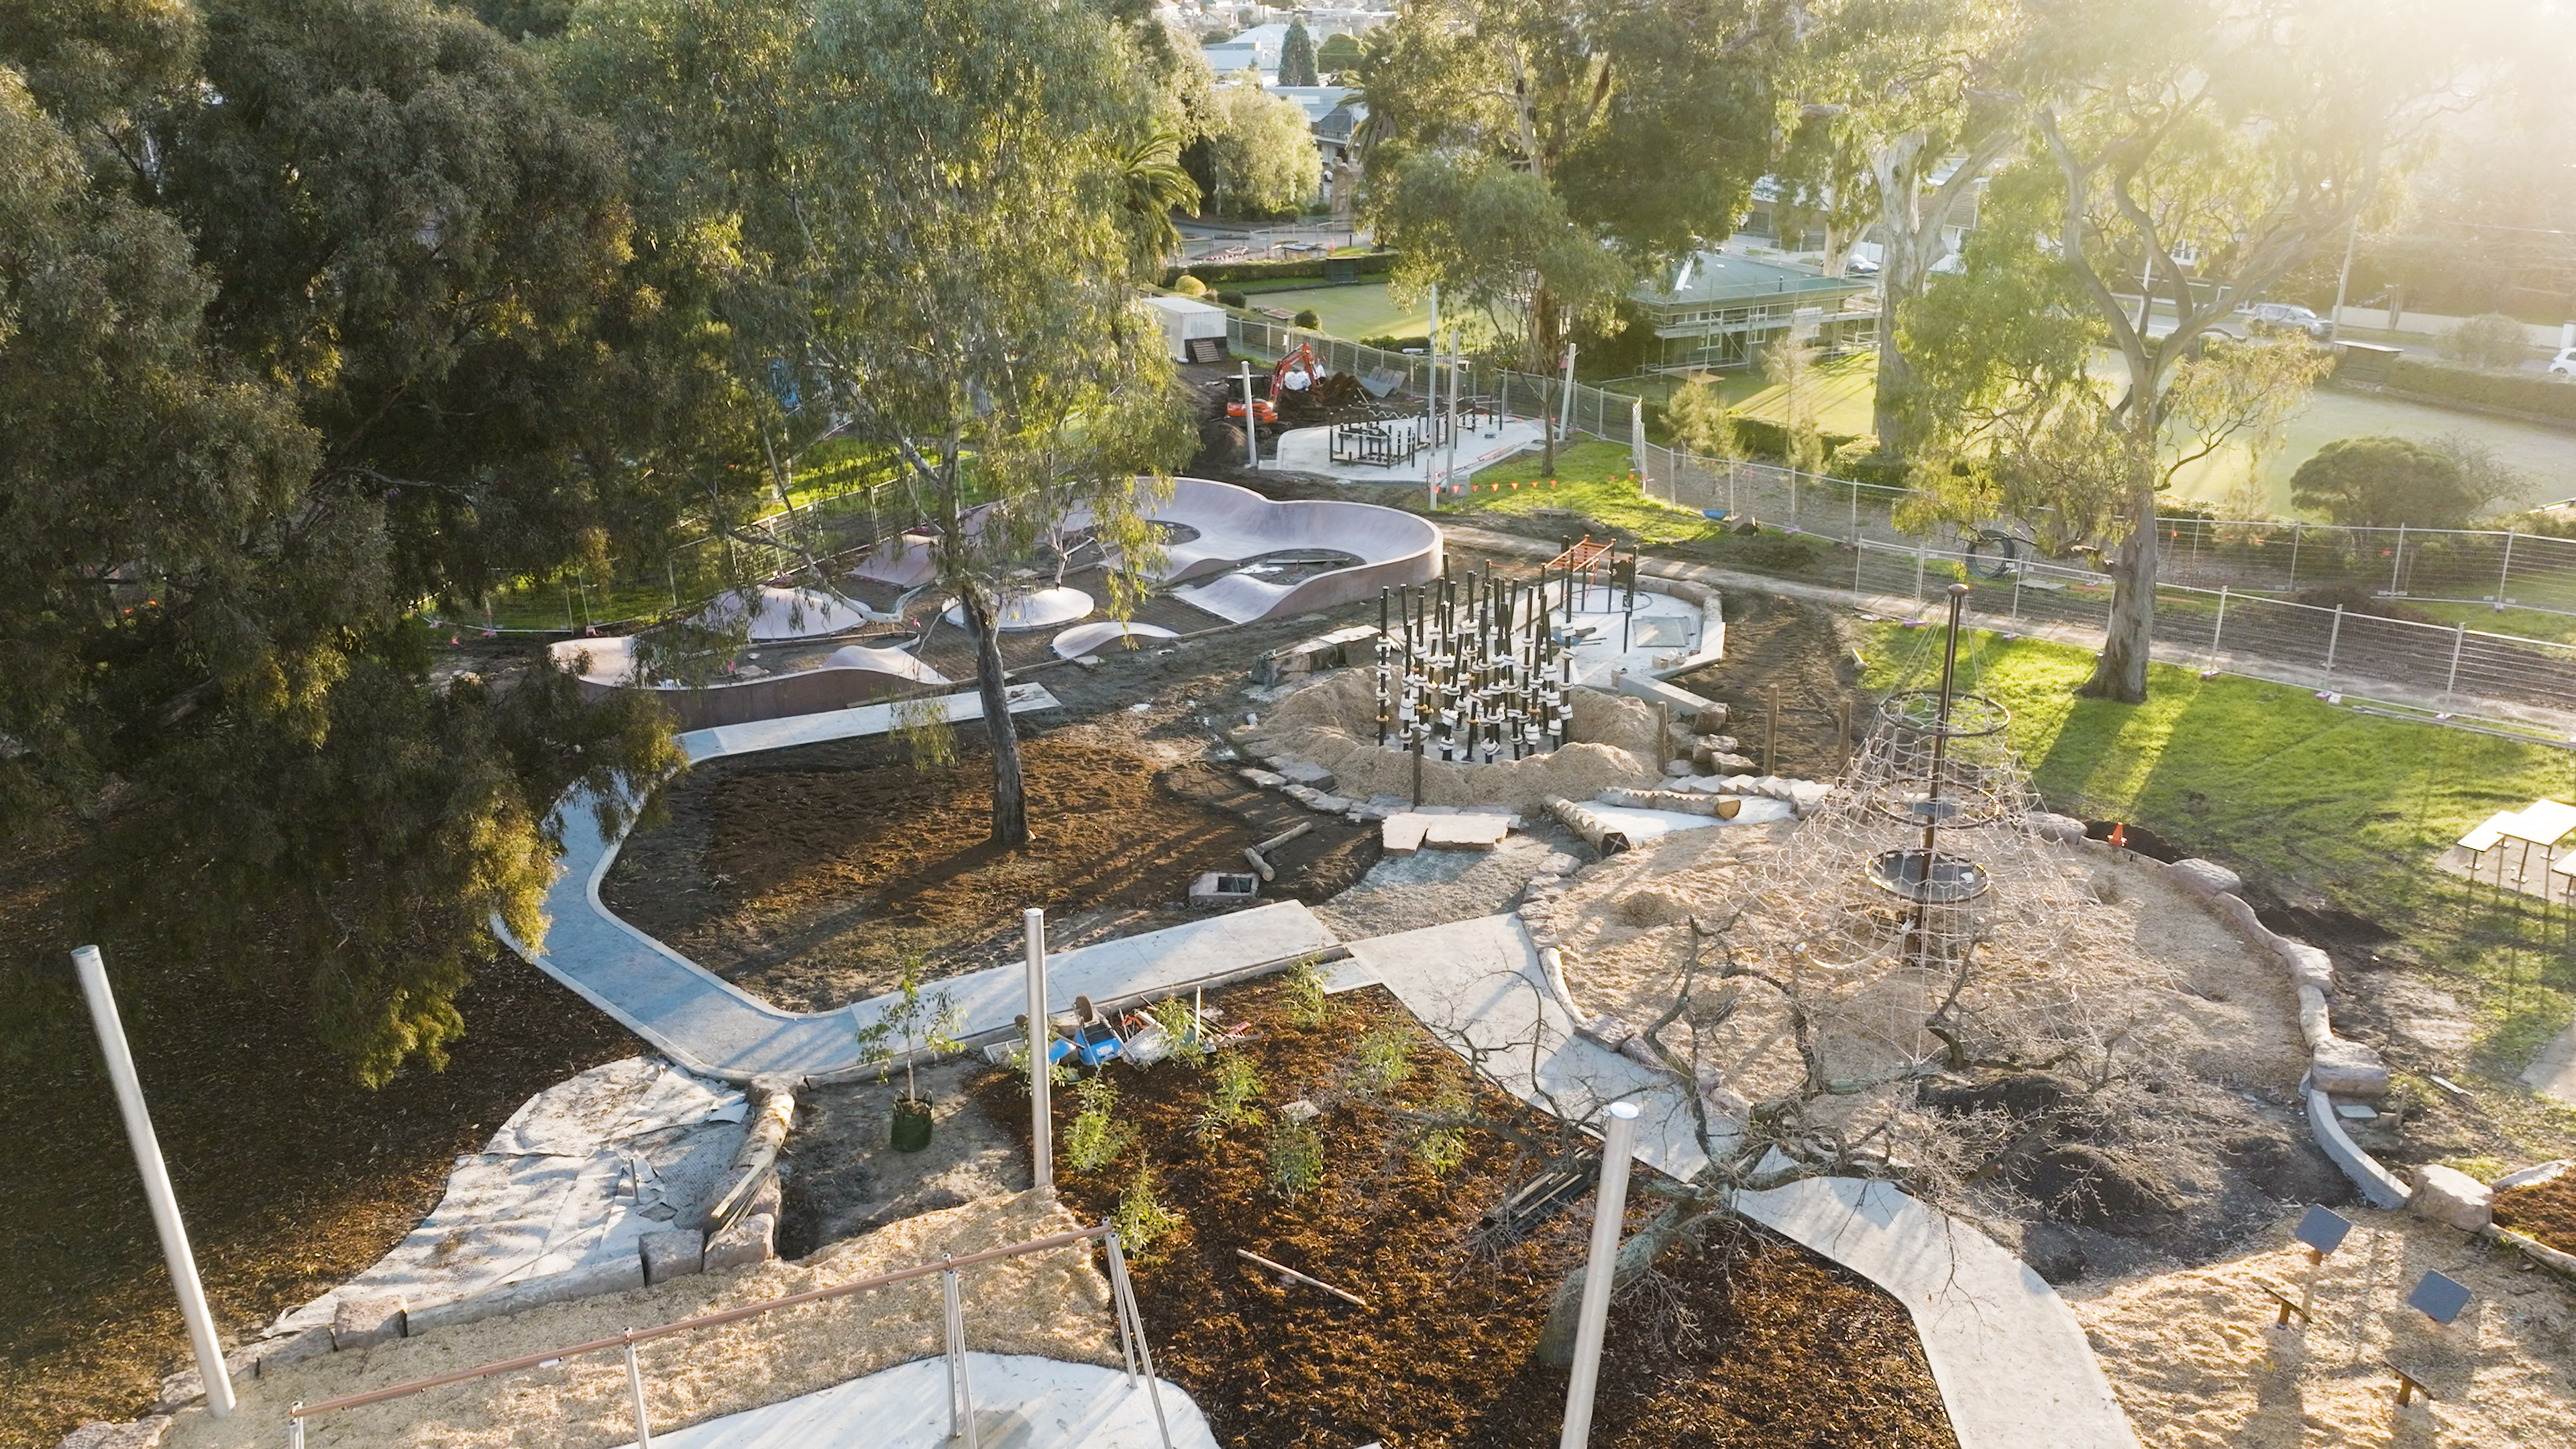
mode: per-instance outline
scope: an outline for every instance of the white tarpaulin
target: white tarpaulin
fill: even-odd
[[[658,1059],[635,1057],[592,1069],[534,1095],[490,1138],[482,1152],[458,1158],[444,1196],[426,1219],[380,1260],[348,1283],[280,1317],[276,1332],[331,1323],[340,1299],[400,1293],[410,1309],[471,1297],[503,1285],[637,1257],[637,1238],[706,1208],[745,1134],[748,1105],[741,1091],[701,1079]]]

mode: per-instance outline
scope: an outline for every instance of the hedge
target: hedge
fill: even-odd
[[[1310,278],[1321,279],[1326,276],[1327,259],[1315,258],[1209,263],[1205,262],[1167,268],[1162,284],[1168,288],[1184,272],[1212,285],[1219,282]],[[1357,275],[1368,276],[1390,274],[1398,254],[1390,249],[1328,259],[1332,262],[1349,264]]]
[[[2576,386],[2539,374],[2487,370],[2407,356],[2390,361],[2384,383],[2389,388],[2440,399],[2447,399],[2576,421]]]

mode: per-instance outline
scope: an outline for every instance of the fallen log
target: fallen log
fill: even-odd
[[[1265,854],[1309,833],[1316,827],[1314,821],[1303,821],[1273,837],[1259,842],[1252,848]]]
[[[1286,1278],[1318,1288],[1363,1309],[1370,1307],[1365,1300],[1340,1288],[1241,1248],[1236,1248],[1238,1255],[1262,1267],[1278,1273]]]
[[[1735,819],[1743,804],[1741,797],[1710,795],[1694,791],[1643,790],[1624,787],[1608,787],[1601,792],[1602,803],[1707,816],[1719,819]]]
[[[1545,803],[1550,814],[1597,851],[1606,856],[1624,852],[1630,848],[1629,838],[1615,823],[1587,807],[1560,797],[1551,797]]]

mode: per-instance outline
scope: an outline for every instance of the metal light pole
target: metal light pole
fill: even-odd
[[[1251,371],[1248,359],[1243,362],[1241,378],[1245,410],[1245,425],[1247,441],[1247,468],[1258,471],[1258,423],[1256,414]]]
[[[71,954],[95,1023],[107,1069],[136,1159],[145,1193],[204,1385],[209,1411],[218,1420],[229,1415],[235,1402],[220,1344],[146,1105],[100,954],[96,946],[82,946]]]
[[[1033,1187],[1043,1193],[1052,1191],[1051,1103],[1050,1099],[1052,1030],[1048,1012],[1044,915],[1042,908],[1026,908],[1024,914],[1027,978],[1027,1009],[1032,1121]]]
[[[1639,1113],[1633,1102],[1611,1103],[1603,1139],[1601,1172],[1596,1195],[1596,1216],[1591,1239],[1566,1406],[1560,1437],[1560,1449],[1586,1449],[1593,1408],[1598,1371],[1623,1224],[1625,1201]]]

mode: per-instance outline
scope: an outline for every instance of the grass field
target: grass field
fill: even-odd
[[[1471,478],[1471,492],[1444,500],[1443,512],[1484,512],[1527,515],[1543,509],[1570,510],[1616,527],[1648,546],[1717,538],[1717,526],[1694,511],[1674,508],[1644,495],[1633,478],[1629,451],[1622,445],[1590,440],[1559,450],[1554,487],[1537,486],[1546,480],[1540,454],[1530,453],[1484,468]]]
[[[2566,799],[2576,782],[2576,754],[2432,726],[2370,716],[2323,703],[2304,690],[2230,677],[2203,680],[2187,669],[2154,666],[2149,703],[2131,707],[2073,697],[2092,664],[2086,650],[1976,633],[1962,656],[1964,688],[1988,695],[2013,711],[2012,736],[2050,808],[2091,818],[2134,821],[2235,868],[2253,885],[2289,902],[2316,900],[2383,923],[2427,956],[2424,967],[2455,974],[2483,1017],[2477,1062],[2493,1076],[2510,1076],[2576,1012],[2576,959],[2562,947],[2538,949],[2537,915],[2524,927],[2429,866],[2443,847],[2492,813],[2546,797]],[[1886,625],[1866,636],[1867,683],[1881,690],[1937,674],[1937,633]]]

